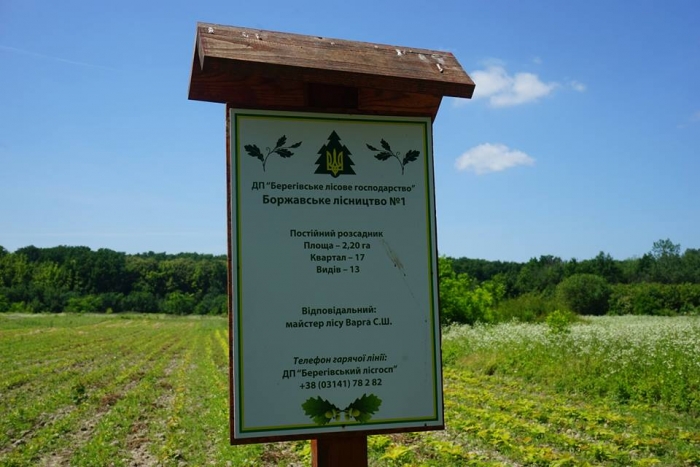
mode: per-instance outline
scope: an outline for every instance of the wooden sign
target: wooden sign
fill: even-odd
[[[226,104],[229,253],[231,443],[311,438],[313,466],[366,465],[366,434],[437,429],[443,426],[432,160],[432,124],[443,96],[471,98],[475,85],[450,52],[376,44],[200,23],[197,30],[188,98]]]

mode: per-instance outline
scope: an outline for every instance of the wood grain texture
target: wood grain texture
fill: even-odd
[[[342,437],[315,439],[311,439],[312,463],[312,467],[368,467],[368,455],[367,436],[363,435],[347,435]]]
[[[451,53],[431,50],[399,47],[200,23],[198,24],[189,93],[189,99],[228,103],[248,107],[289,110],[314,110],[314,96],[309,96],[309,84],[357,89],[357,107],[352,109],[347,105],[350,90],[338,107],[346,113],[360,112],[435,116],[442,96],[472,97],[475,85]],[[336,107],[331,104],[326,111]]]

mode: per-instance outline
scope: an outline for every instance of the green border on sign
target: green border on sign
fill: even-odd
[[[441,362],[438,354],[439,346],[438,342],[435,279],[437,260],[436,251],[434,198],[432,160],[431,120],[427,118],[410,118],[363,116],[345,116],[317,114],[301,114],[282,112],[258,112],[230,109],[233,128],[231,146],[231,159],[233,190],[232,216],[235,221],[235,263],[234,291],[236,307],[234,311],[237,331],[234,344],[236,351],[234,358],[238,364],[234,370],[236,387],[234,392],[239,415],[235,421],[238,428],[238,434],[281,432],[300,430],[308,434],[328,432],[335,428],[343,428],[357,426],[389,425],[417,423],[416,427],[424,427],[425,422],[445,422],[440,416],[441,392],[438,387],[441,383],[438,369]],[[241,252],[243,248],[241,229],[241,167],[242,153],[239,121],[244,119],[340,122],[347,124],[370,125],[422,125],[424,158],[426,228],[429,289],[433,392],[433,416],[374,420],[362,424],[352,423],[333,423],[323,426],[311,423],[307,424],[274,426],[245,427],[244,384],[245,372],[243,354],[243,310],[242,267]]]

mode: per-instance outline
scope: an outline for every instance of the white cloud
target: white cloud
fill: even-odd
[[[552,93],[560,85],[555,82],[544,83],[535,73],[521,72],[509,75],[504,67],[499,65],[492,65],[483,70],[474,71],[471,75],[476,85],[474,99],[488,98],[491,106],[498,107],[513,106],[535,101]]]
[[[451,102],[452,107],[459,108],[466,106],[470,101],[470,99],[464,98],[449,97],[445,100],[448,102]]]
[[[468,150],[455,160],[455,168],[460,171],[472,171],[479,175],[492,172],[502,171],[520,165],[533,165],[535,161],[532,157],[521,151],[508,148],[506,145],[498,143],[494,144],[488,143],[483,143]]]
[[[682,129],[684,129],[690,126],[695,124],[700,123],[700,110],[699,110],[690,115],[690,116],[686,122],[677,125],[677,128]]]
[[[578,81],[573,80],[569,82],[570,87],[576,91],[581,92],[582,92],[586,91],[587,87],[585,84]]]
[[[537,56],[532,59],[532,62],[537,65],[541,65],[543,63],[542,59],[538,56]]]

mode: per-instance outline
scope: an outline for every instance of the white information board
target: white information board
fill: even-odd
[[[430,119],[233,110],[229,114],[231,207],[232,329],[233,438],[240,439],[309,435],[336,432],[441,428],[443,419],[439,318],[437,300],[437,270],[432,152],[432,127]]]

